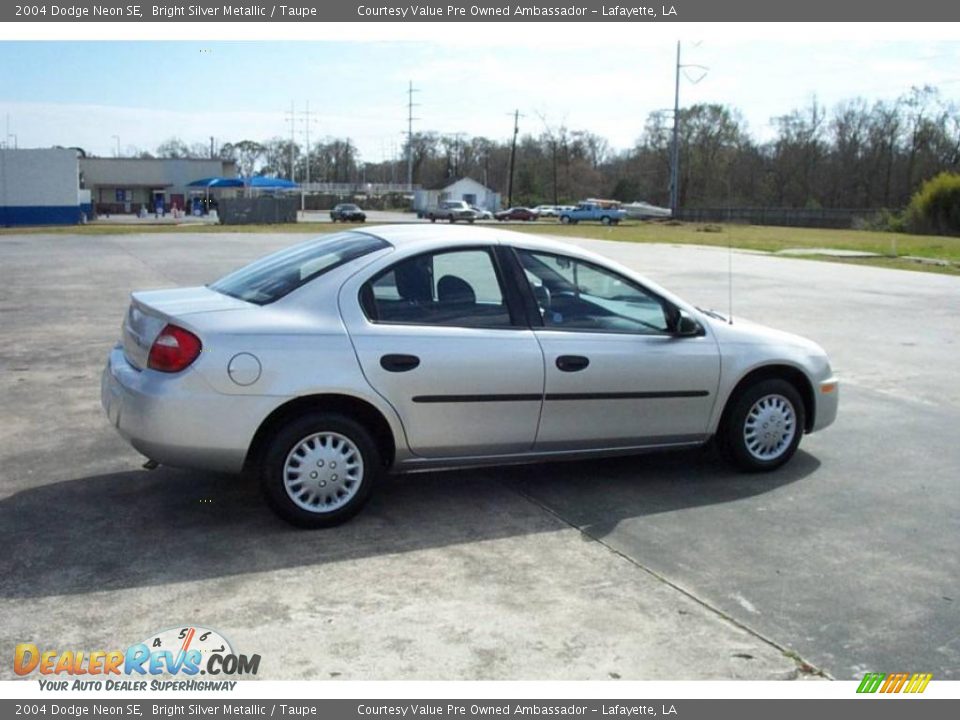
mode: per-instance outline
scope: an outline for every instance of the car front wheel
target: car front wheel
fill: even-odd
[[[269,446],[261,470],[261,486],[269,505],[281,518],[294,525],[306,528],[319,528],[335,526],[353,517],[369,499],[378,476],[382,473],[381,458],[375,443],[366,428],[350,418],[336,413],[314,412],[297,418],[280,429]]]
[[[795,387],[787,381],[779,379],[768,379],[756,383],[748,387],[733,400],[722,427],[720,440],[726,455],[735,466],[747,472],[758,472],[774,470],[789,461],[798,448],[803,431],[805,420],[803,401]]]
[[[560,222],[563,224],[570,224],[571,220],[570,216],[562,215],[560,217]]]

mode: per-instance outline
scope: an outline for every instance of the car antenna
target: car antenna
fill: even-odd
[[[733,325],[733,284],[732,261],[733,257],[732,250],[732,240],[728,233],[728,310],[728,324]]]

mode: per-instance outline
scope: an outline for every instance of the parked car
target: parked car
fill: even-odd
[[[349,203],[341,203],[333,207],[330,212],[330,217],[333,222],[341,221],[344,222],[365,222],[366,216],[362,209],[355,204]]]
[[[469,206],[474,212],[477,220],[493,220],[493,213],[488,210],[486,210],[474,205]]]
[[[432,222],[439,220],[446,220],[452,223],[459,221],[465,221],[472,224],[477,218],[476,212],[464,201],[446,200],[440,202],[437,206],[427,209],[424,216]]]
[[[535,221],[538,216],[534,211],[523,207],[513,207],[495,214],[495,218],[499,221],[513,220],[530,221]]]
[[[617,224],[626,217],[626,213],[621,209],[608,205],[591,202],[581,202],[575,208],[565,209],[559,215],[560,222],[564,224],[576,224],[581,221],[600,221],[603,225]]]
[[[557,217],[559,213],[559,207],[554,205],[539,205],[531,209],[540,217]]]
[[[204,287],[134,292],[122,326],[122,339],[110,352],[102,378],[101,401],[111,424],[138,450],[155,463],[224,472],[257,471],[268,504],[287,521],[305,527],[333,526],[360,510],[385,472],[600,456],[700,445],[715,437],[731,462],[747,472],[778,469],[794,455],[802,435],[832,424],[838,408],[838,383],[823,349],[809,340],[694,307],[631,270],[571,245],[501,231],[398,225],[324,235],[265,257]]]

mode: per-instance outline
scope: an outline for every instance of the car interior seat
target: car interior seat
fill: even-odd
[[[465,280],[457,276],[449,275],[442,276],[437,284],[437,294],[439,303],[449,304],[472,305],[476,303],[476,294],[472,286]]]

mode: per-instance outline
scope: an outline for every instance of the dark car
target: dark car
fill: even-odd
[[[333,222],[339,221],[348,222],[363,222],[367,219],[365,213],[356,204],[344,203],[335,206],[330,212],[330,217]]]
[[[495,218],[499,221],[511,220],[534,221],[538,219],[538,214],[531,209],[520,207],[516,207],[502,211],[495,214]]]

